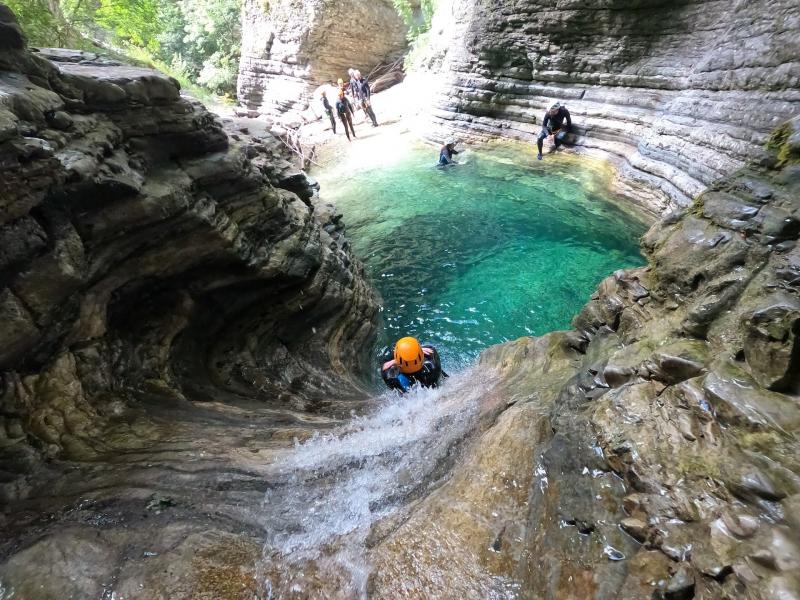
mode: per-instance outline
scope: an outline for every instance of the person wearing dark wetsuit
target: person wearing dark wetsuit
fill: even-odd
[[[350,103],[347,99],[343,90],[340,90],[336,104],[336,111],[343,125],[348,140],[351,141],[350,133],[352,132],[353,139],[356,137],[353,126],[352,115],[352,107]],[[347,130],[349,125],[350,131]]]
[[[447,143],[441,147],[438,165],[441,166],[447,165],[454,162],[453,157],[454,154],[458,154],[459,152],[455,150],[456,142],[450,142]]]
[[[542,122],[542,128],[538,137],[537,142],[538,152],[537,159],[542,161],[543,142],[548,136],[553,135],[556,150],[564,140],[571,128],[571,119],[569,111],[558,103],[555,103],[547,112]]]
[[[351,67],[348,71],[349,80],[347,85],[345,87],[346,92],[350,94],[354,104],[359,100],[358,87],[356,75],[357,71]]]
[[[332,128],[333,133],[336,134],[336,123],[335,118],[333,113],[333,109],[328,99],[325,91],[322,91],[321,96],[324,109],[330,120]]]
[[[371,105],[371,91],[367,80],[361,76],[360,71],[356,70],[355,73],[354,87],[358,101],[360,102],[362,108],[372,121],[372,126],[377,127],[378,125],[375,114]]]
[[[441,367],[441,363],[438,353],[434,347],[429,345],[421,345],[414,337],[403,337],[396,343],[394,351],[394,358],[385,362],[381,369],[381,375],[383,380],[390,389],[395,389],[401,392],[406,392],[416,384],[426,387],[437,387],[441,376],[448,377]]]

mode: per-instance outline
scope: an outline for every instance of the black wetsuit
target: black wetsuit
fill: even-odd
[[[429,345],[422,345],[425,356],[422,367],[419,371],[409,374],[402,374],[398,365],[393,364],[381,370],[381,375],[383,380],[390,389],[396,389],[402,392],[408,391],[416,382],[425,387],[437,387],[440,379],[442,375],[447,376],[442,370],[440,358],[435,348]],[[425,354],[425,350],[433,351]]]
[[[542,127],[552,132],[560,131],[563,127],[566,119],[566,129],[568,132],[571,127],[571,117],[569,112],[564,106],[560,106],[557,115],[551,115],[548,110],[542,122]]]
[[[336,134],[336,123],[332,108],[327,98],[323,96],[322,101],[325,111],[329,117],[331,124],[333,133]]]
[[[547,111],[542,122],[542,128],[537,139],[537,145],[540,156],[543,148],[543,140],[551,134],[554,134],[554,142],[556,149],[563,142],[567,134],[571,128],[571,117],[569,111],[562,105],[556,115],[552,115]],[[566,120],[566,126],[563,124]]]
[[[355,80],[355,90],[362,107],[371,120],[374,127],[378,126],[375,114],[371,106],[371,91],[367,80],[362,77],[362,78]]]
[[[440,155],[438,164],[441,166],[449,164],[453,162],[453,155],[460,153],[453,148],[450,148],[449,145],[444,145],[440,150]]]
[[[340,97],[336,103],[336,110],[339,117],[342,122],[348,140],[350,140],[350,132],[352,132],[353,137],[356,137],[353,126],[352,117],[352,106],[346,97]],[[350,131],[347,130],[349,125]]]

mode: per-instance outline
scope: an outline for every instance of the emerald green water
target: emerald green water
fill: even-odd
[[[383,299],[381,345],[390,345],[400,336],[412,335],[439,348],[446,369],[456,369],[469,363],[487,346],[526,335],[536,335],[569,327],[571,318],[587,301],[601,279],[617,269],[644,264],[636,242],[646,226],[615,206],[605,188],[602,172],[571,157],[549,156],[537,163],[531,151],[521,146],[502,146],[470,149],[456,157],[462,164],[439,170],[433,166],[438,153],[429,146],[399,145],[370,160],[350,160],[320,176],[322,199],[333,203],[341,210],[355,254],[364,262],[367,272]]]

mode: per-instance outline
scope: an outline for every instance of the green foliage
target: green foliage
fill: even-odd
[[[30,44],[34,46],[50,46],[61,47],[71,43],[75,45],[77,35],[72,29],[60,10],[53,12],[53,6],[58,7],[58,2],[43,0],[3,0],[15,14]]]
[[[168,14],[167,26],[160,39],[163,44],[163,50],[158,54],[162,60],[169,61],[178,55],[187,74],[206,88],[216,93],[232,93],[235,89],[241,39],[240,0],[179,0]]]
[[[100,5],[95,13],[97,22],[112,32],[118,41],[131,44],[152,51],[158,48],[156,37],[160,31],[161,26],[159,6],[157,0],[100,0]]]
[[[393,0],[395,9],[409,29],[408,35],[409,41],[414,41],[422,34],[426,32],[430,29],[433,16],[435,9],[435,0],[420,0],[420,4],[419,8],[413,7],[409,0]]]
[[[774,129],[771,133],[766,144],[766,148],[777,155],[778,163],[779,168],[793,160],[790,146],[788,142],[793,130],[790,123],[786,122]]]
[[[240,48],[241,30],[240,18],[241,0],[8,0],[8,4],[18,17],[32,45],[87,48],[94,41],[153,65],[182,81],[200,85],[216,94],[233,94],[235,87]]]

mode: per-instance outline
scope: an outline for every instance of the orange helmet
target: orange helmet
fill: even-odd
[[[414,373],[421,370],[424,358],[424,354],[421,346],[415,338],[411,337],[404,337],[397,341],[394,350],[394,358],[399,366],[402,373],[407,374]]]

